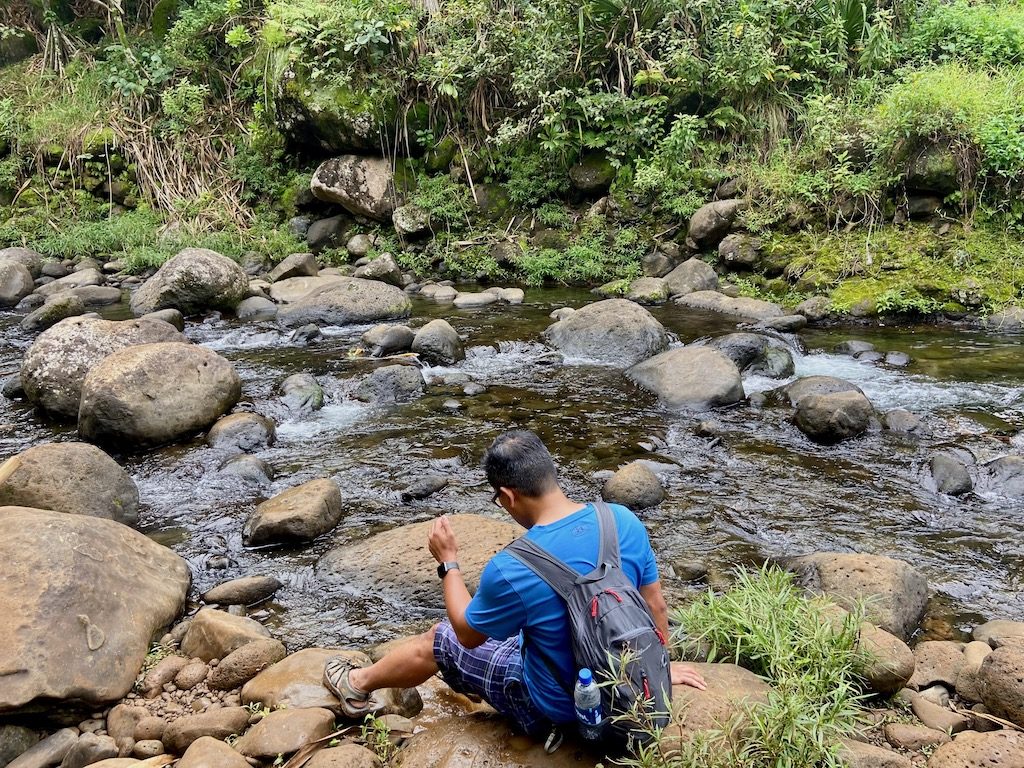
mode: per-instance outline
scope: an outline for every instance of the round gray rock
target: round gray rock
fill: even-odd
[[[35,287],[32,275],[24,265],[17,262],[0,260],[0,307],[11,307],[16,305],[26,296],[33,292]]]
[[[323,407],[324,401],[324,393],[322,387],[311,374],[294,374],[283,381],[279,388],[284,402],[290,409],[300,411],[316,411]]]
[[[637,461],[629,464],[616,472],[606,482],[602,490],[602,496],[605,501],[623,505],[635,511],[656,506],[664,500],[665,494],[659,478],[644,463]]]
[[[826,395],[811,395],[801,400],[794,416],[794,423],[803,433],[816,442],[826,444],[833,444],[858,436],[868,429],[873,413],[873,408],[865,396],[857,392],[840,392]]]
[[[929,468],[937,490],[941,493],[952,495],[960,495],[973,490],[973,481],[967,468],[959,459],[949,453],[935,453],[929,461]]]
[[[244,270],[233,261],[211,250],[188,248],[181,251],[169,260],[131,297],[131,310],[138,316],[169,308],[177,309],[185,315],[197,314],[209,309],[222,309],[233,310],[249,293],[249,279]]]
[[[208,428],[220,416],[236,404],[241,394],[241,381],[230,362],[205,347],[173,343],[161,343],[130,347],[111,354],[91,369],[83,384],[79,418],[79,435],[90,441],[116,443],[123,446],[151,446],[166,443]]]
[[[587,305],[570,314],[546,329],[544,333],[546,340],[569,357],[586,359],[621,368],[626,368],[659,353],[667,347],[668,339],[665,329],[647,310],[633,302],[622,299],[610,299]]]
[[[739,371],[734,363],[722,353],[708,347],[692,346],[671,349],[632,367],[626,373],[629,378],[645,389],[657,395],[664,405],[674,409],[704,410],[741,401],[745,396]]]
[[[466,358],[462,342],[457,332],[445,319],[435,319],[428,323],[417,331],[410,349],[426,362],[436,365],[451,365]]]
[[[44,262],[43,256],[33,250],[21,247],[0,248],[0,262],[10,262],[17,263],[27,268],[33,279],[40,276]]]
[[[666,275],[663,279],[670,296],[676,296],[683,295],[699,291],[712,291],[718,287],[718,277],[711,265],[697,258],[691,258],[678,266]]]
[[[369,351],[372,356],[379,357],[406,352],[411,349],[415,335],[408,326],[396,324],[382,324],[374,327],[363,334],[360,341],[362,346]]]
[[[383,158],[345,155],[327,160],[318,167],[311,180],[311,190],[316,198],[326,202],[339,204],[349,212],[383,222],[390,221],[395,209],[404,202],[394,182],[391,162]]]
[[[273,445],[276,437],[275,423],[268,418],[254,413],[238,413],[225,416],[217,421],[210,429],[206,438],[207,443],[214,448],[248,452]]]
[[[425,382],[418,368],[407,365],[390,365],[376,369],[359,384],[354,394],[355,398],[364,402],[385,403],[405,402],[418,398],[425,391]]]
[[[204,602],[226,605],[251,605],[267,599],[275,594],[283,586],[279,580],[271,576],[251,576],[231,580],[217,585],[203,594],[202,598]]]
[[[50,510],[58,512],[110,519],[126,525],[135,525],[138,520],[139,492],[133,480],[116,462],[100,449],[86,443],[66,442],[35,446],[11,458],[0,467],[0,504]]]

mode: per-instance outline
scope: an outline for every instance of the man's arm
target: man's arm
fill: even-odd
[[[471,628],[465,618],[466,609],[470,602],[471,597],[466,587],[461,570],[453,570],[446,574],[442,583],[444,600],[447,614],[460,644],[467,648],[476,648],[487,640],[487,636]],[[428,537],[428,545],[431,553],[439,563],[457,560],[457,542],[447,517],[443,515],[434,521]]]
[[[639,587],[639,592],[646,602],[651,612],[656,627],[661,634],[666,645],[669,639],[668,607],[663,595],[660,580]]]
[[[655,624],[667,644],[669,638],[668,619],[668,607],[661,588],[660,581],[655,581],[649,584],[640,586],[639,590],[641,595],[647,603],[653,617]],[[706,683],[700,674],[691,665],[674,662],[671,666],[671,684],[676,685],[685,685],[706,691]]]

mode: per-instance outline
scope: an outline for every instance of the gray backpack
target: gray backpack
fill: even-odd
[[[588,574],[582,575],[525,537],[512,542],[505,550],[544,580],[566,602],[574,658],[577,669],[586,667],[592,670],[600,688],[604,718],[604,734],[610,743],[622,746],[647,741],[653,728],[663,728],[668,724],[671,695],[670,671],[665,639],[656,627],[646,602],[621,567],[618,535],[612,511],[603,501],[595,504],[599,529],[600,546],[597,567]],[[556,666],[539,648],[527,643],[525,654],[536,653],[572,700],[574,681],[565,681]]]

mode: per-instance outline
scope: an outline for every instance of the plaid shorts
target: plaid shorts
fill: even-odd
[[[460,644],[451,623],[446,620],[438,625],[434,640],[433,653],[444,680],[455,692],[479,695],[500,713],[512,719],[526,734],[543,739],[551,726],[551,722],[535,705],[523,680],[523,668],[518,636],[504,641],[489,639],[476,648],[469,649]]]

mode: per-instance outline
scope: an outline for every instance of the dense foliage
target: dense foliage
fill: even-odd
[[[351,151],[413,157],[438,228],[447,234],[474,227],[471,188],[480,183],[500,183],[514,210],[529,213],[572,197],[567,171],[580,160],[606,163],[615,179],[611,190],[630,227],[642,218],[660,231],[695,211],[724,179],[736,179],[753,203],[743,222],[752,232],[804,227],[877,226],[913,216],[915,195],[939,195],[939,214],[967,227],[1024,227],[1023,7],[1013,0],[402,0],[142,0],[101,3],[66,0],[19,0],[0,12],[0,40],[28,28],[42,53],[30,63],[4,69],[0,85],[0,204],[51,205],[77,188],[128,185],[131,200],[198,230],[245,226],[294,213],[295,193],[320,157]],[[629,277],[637,268],[630,236],[575,230],[567,239],[580,253],[530,247],[520,260],[520,277],[589,281]],[[460,259],[481,260],[441,247],[437,256],[458,269]],[[108,146],[116,146],[125,167],[104,165]],[[432,180],[448,170],[460,189]],[[595,264],[592,247],[611,248]]]

